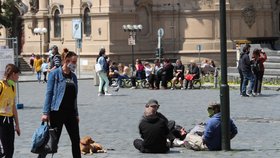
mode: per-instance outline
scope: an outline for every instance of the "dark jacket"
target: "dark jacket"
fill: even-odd
[[[162,71],[162,75],[166,77],[167,80],[171,80],[173,77],[173,73],[174,67],[171,63],[167,63],[167,64],[163,66]]]
[[[188,74],[195,74],[194,78],[197,79],[201,78],[200,77],[200,74],[198,66],[196,65],[193,66],[191,63],[189,66],[189,70]]]
[[[251,72],[251,63],[249,55],[249,53],[244,53],[241,58],[240,60],[241,60],[240,64],[242,72],[248,72],[246,73]]]
[[[167,136],[169,132],[169,130],[164,120],[160,118],[156,115],[152,115],[154,116],[143,117],[139,125],[139,129],[141,137],[144,141],[143,142],[143,146],[144,148],[142,152],[149,153],[167,153],[165,152],[169,151],[169,147],[167,145]]]

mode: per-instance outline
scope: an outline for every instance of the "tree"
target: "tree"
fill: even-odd
[[[9,33],[7,34],[10,34],[15,22],[17,11],[15,7],[15,3],[17,3],[13,0],[6,0],[2,2],[0,0],[0,24],[1,24],[7,29]]]

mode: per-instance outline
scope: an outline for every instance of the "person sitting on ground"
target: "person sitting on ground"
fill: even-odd
[[[193,89],[193,81],[194,79],[198,79],[200,78],[200,74],[199,69],[195,62],[193,61],[195,60],[191,60],[190,64],[188,68],[188,71],[186,77],[185,88],[186,89],[188,88],[188,84],[190,81],[190,88],[188,89]],[[190,77],[190,75],[192,76],[191,79],[188,79],[187,75],[188,76],[189,74]]]
[[[139,125],[139,131],[142,139],[135,139],[133,143],[135,148],[139,150],[140,152],[145,153],[166,153],[169,151],[169,147],[167,145],[167,136],[169,132],[167,125],[164,120],[160,118],[157,114],[157,110],[159,106],[157,101],[152,99],[153,100],[149,100],[147,104],[145,105],[145,109],[143,117]]]
[[[206,144],[206,145],[210,151],[221,150],[222,148],[221,141],[222,143],[221,121],[222,121],[221,118],[220,103],[210,103],[207,109],[210,119],[207,121],[204,133],[202,137],[203,143]],[[233,121],[230,118],[230,139],[234,138],[238,132],[237,129],[237,128]]]
[[[173,79],[172,80],[172,88],[171,88],[172,90],[176,88],[175,87],[176,82],[178,82],[179,80],[181,87],[181,89],[183,89],[184,73],[185,69],[184,64],[183,66],[181,60],[178,59],[176,62],[176,64],[174,68],[175,75]]]

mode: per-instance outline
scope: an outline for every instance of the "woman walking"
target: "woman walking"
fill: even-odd
[[[99,79],[99,85],[98,96],[102,96],[103,95],[102,92],[102,88],[105,81],[104,89],[105,93],[105,96],[109,96],[113,94],[108,93],[108,88],[109,84],[108,75],[107,77],[108,66],[107,62],[105,58],[105,52],[106,52],[104,48],[102,48],[99,53],[99,57],[97,59],[97,64],[98,62],[101,66],[101,70],[102,69],[99,73],[98,71]]]
[[[41,118],[42,121],[50,121],[51,128],[56,128],[57,130],[56,132],[58,140],[59,140],[62,130],[63,125],[65,125],[67,131],[70,137],[72,146],[72,152],[73,158],[81,158],[81,153],[79,145],[80,141],[79,128],[79,119],[77,103],[77,97],[78,89],[77,78],[74,72],[76,68],[77,60],[77,56],[74,52],[70,51],[64,55],[63,63],[62,67],[59,67],[50,72],[48,78],[46,95],[45,102],[43,108],[43,114]],[[38,157],[45,157],[46,154],[42,155],[42,154]]]
[[[15,130],[17,134],[19,137],[20,135],[20,131],[17,110],[15,106],[15,99],[16,95],[15,82],[18,81],[19,75],[19,69],[13,64],[7,64],[5,70],[3,80],[0,81],[0,138],[3,147],[4,153],[1,153],[0,157],[5,156],[5,158],[13,158],[14,148]]]
[[[40,84],[41,80],[41,76],[42,70],[41,72],[41,67],[43,63],[42,59],[41,59],[40,55],[36,55],[34,62],[34,68],[36,72],[37,76],[37,79]]]

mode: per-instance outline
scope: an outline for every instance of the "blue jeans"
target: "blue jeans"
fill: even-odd
[[[119,75],[118,78],[117,82],[120,87],[121,85],[122,78],[123,79],[128,79],[130,78],[126,75]]]
[[[250,82],[248,90],[248,93],[252,93],[252,91],[254,87],[254,83],[255,81],[253,73],[251,71],[249,72],[243,72],[245,71],[242,72],[243,76],[242,90],[242,94],[244,95],[246,94],[246,90],[249,80]]]
[[[38,71],[37,74],[37,79],[40,83],[41,79],[41,71]]]
[[[98,73],[99,77],[99,88],[98,92],[101,93],[102,91],[103,84],[105,83],[104,90],[107,94],[108,90],[109,82],[107,75],[108,74],[102,71]]]

